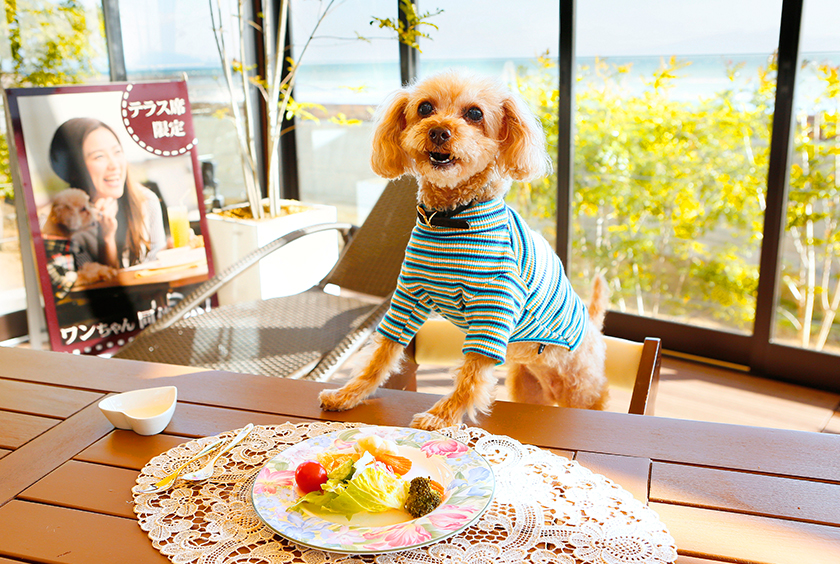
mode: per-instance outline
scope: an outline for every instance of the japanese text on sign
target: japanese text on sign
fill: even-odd
[[[145,112],[145,117],[160,116],[179,116],[186,113],[186,103],[184,99],[176,97],[168,100],[159,100],[133,101],[128,103],[128,109],[131,113],[131,118],[136,118],[141,112]],[[186,133],[184,128],[185,122],[177,119],[171,120],[162,120],[152,121],[152,132],[155,139],[170,137],[184,137]]]
[[[136,118],[142,110],[146,112],[145,117],[168,115],[175,115],[179,116],[186,113],[186,104],[184,98],[174,98],[169,100],[147,101],[133,101],[128,103],[128,110],[132,112],[131,118]]]
[[[174,137],[181,137],[185,136],[184,126],[184,122],[180,120],[172,120],[171,122],[163,121],[152,121],[153,138]]]
[[[106,338],[135,330],[135,324],[124,318],[122,322],[118,322],[106,323],[102,322],[88,326],[89,325],[82,324],[61,328],[61,337],[67,345],[74,343],[78,340],[84,342],[95,336],[97,338]]]

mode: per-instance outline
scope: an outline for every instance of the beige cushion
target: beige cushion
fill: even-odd
[[[451,366],[457,363],[462,355],[461,351],[465,337],[464,333],[450,322],[442,318],[431,318],[425,322],[417,334],[415,344],[415,358],[418,365],[425,366]],[[634,386],[644,344],[613,337],[605,337],[607,348],[605,371],[610,386],[632,390]]]
[[[605,374],[612,388],[621,388],[633,391],[644,344],[614,337],[604,336],[607,346],[605,366]]]
[[[644,344],[614,337],[604,336],[607,346],[605,368],[605,373],[610,385],[610,398],[607,410],[626,413],[630,403]],[[450,367],[456,365],[462,357],[461,351],[465,337],[464,333],[450,322],[442,318],[435,317],[427,320],[418,332],[415,341],[415,360],[419,366],[443,366]]]
[[[456,364],[462,356],[461,352],[466,335],[456,326],[444,318],[429,318],[416,334],[415,343],[415,362],[421,366],[451,366]]]

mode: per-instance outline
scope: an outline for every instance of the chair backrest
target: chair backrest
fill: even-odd
[[[648,338],[642,343],[613,337],[605,336],[607,347],[605,365],[605,373],[610,385],[610,410],[647,415],[653,414],[658,386],[661,362],[661,344],[659,338]],[[414,343],[414,361],[421,366],[453,366],[460,357],[464,339],[463,332],[447,320],[435,317],[427,320],[417,333]]]
[[[627,412],[632,414],[653,415],[661,365],[661,343],[659,338],[646,338],[643,343],[613,337],[605,336],[607,347],[605,365],[605,374],[610,384],[611,392],[611,401],[621,396],[630,396]]]
[[[416,222],[417,184],[414,178],[404,177],[389,182],[368,216],[344,250],[336,265],[324,281],[352,291],[375,296],[386,297],[394,291],[411,232]]]
[[[453,366],[462,356],[461,352],[465,338],[464,332],[447,320],[440,317],[432,317],[422,325],[415,336],[414,343],[414,361],[421,366]]]

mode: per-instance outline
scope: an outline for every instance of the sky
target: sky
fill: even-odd
[[[768,54],[777,48],[782,0],[578,0],[576,51],[580,57],[713,54]],[[422,58],[527,58],[548,50],[557,55],[559,0],[419,0],[419,12],[433,12],[440,8],[443,12],[428,19],[440,29],[425,28],[433,39],[421,41]],[[345,0],[336,3],[335,11],[324,20],[318,34],[330,37],[347,37],[351,29],[365,34],[371,15],[393,17],[395,0]],[[837,28],[840,24],[840,0],[807,0],[805,15],[807,33],[802,45],[803,49],[840,51]],[[364,44],[326,40],[328,48],[311,50],[306,56],[312,61],[362,57],[366,48]],[[310,13],[296,13],[296,28],[310,30],[314,19],[312,13],[323,3],[313,0],[299,0],[293,7],[299,4]],[[335,45],[341,45],[340,53],[336,53]]]
[[[667,55],[771,53],[776,48],[782,0],[578,0],[576,52],[579,57]],[[422,58],[435,59],[501,58],[530,58],[547,51],[557,56],[559,0],[419,0],[419,12],[444,10],[427,20],[439,28],[425,28],[434,39],[421,41]],[[181,67],[218,67],[218,54],[211,30],[207,0],[152,0],[145,2],[123,2],[120,6],[127,66],[134,70],[177,59]],[[393,33],[370,24],[374,16],[388,19],[396,16],[396,0],[335,0],[305,58],[308,63],[330,63],[398,60]],[[837,28],[840,23],[840,0],[806,0],[806,33],[802,40],[802,51],[840,51]],[[292,0],[293,35],[298,51],[329,0]],[[222,6],[223,14],[232,11]],[[225,25],[235,25],[227,18]]]

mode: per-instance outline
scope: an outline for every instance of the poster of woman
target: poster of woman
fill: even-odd
[[[162,314],[177,295],[212,276],[213,268],[205,221],[201,173],[186,86],[184,81],[11,89],[5,93],[14,142],[11,147],[17,159],[16,196],[24,198],[52,350],[98,355],[118,348]]]

